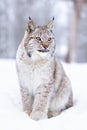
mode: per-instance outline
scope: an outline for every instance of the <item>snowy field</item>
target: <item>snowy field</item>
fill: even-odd
[[[53,118],[39,121],[34,121],[29,118],[28,115],[23,112],[22,111],[22,107],[21,98],[20,94],[18,81],[16,73],[15,61],[13,60],[0,60],[0,130],[87,130],[87,64],[77,64],[73,63],[69,65],[64,63],[63,64],[64,67],[67,74],[71,80],[72,84],[72,87],[74,95],[74,105],[72,108],[68,109],[58,116]]]

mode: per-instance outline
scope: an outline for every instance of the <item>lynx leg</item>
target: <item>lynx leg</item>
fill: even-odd
[[[34,102],[32,111],[30,115],[31,118],[35,120],[44,119],[46,119],[47,118],[48,108],[49,101],[51,93],[51,88],[52,90],[51,86],[43,86],[43,85],[39,87],[36,92]]]
[[[32,110],[33,98],[29,93],[28,89],[26,88],[21,87],[21,91],[22,99],[23,107],[23,111],[27,113],[29,116]]]
[[[71,85],[67,77],[64,77],[62,81],[61,82],[60,86],[55,96],[51,101],[49,109],[48,116],[49,118],[55,116],[59,115],[61,112],[62,111],[65,109],[66,109],[72,106],[73,104],[73,95],[72,94]]]

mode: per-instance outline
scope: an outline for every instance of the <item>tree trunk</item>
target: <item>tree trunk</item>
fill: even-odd
[[[80,17],[80,13],[84,2],[84,0],[74,0],[74,4],[73,17],[72,25],[71,30],[70,39],[68,45],[68,52],[66,58],[66,62],[75,62],[76,60],[76,45],[77,35],[78,25]]]

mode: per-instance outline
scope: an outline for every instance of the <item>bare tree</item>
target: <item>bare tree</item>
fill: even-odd
[[[78,25],[80,18],[80,13],[82,9],[82,7],[85,1],[86,3],[87,1],[87,0],[76,0],[72,1],[74,2],[73,18],[73,20],[71,26],[72,26],[71,31],[69,42],[68,48],[68,52],[66,58],[66,62],[76,61],[76,45],[77,35]]]

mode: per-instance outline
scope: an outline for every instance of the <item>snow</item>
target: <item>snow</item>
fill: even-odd
[[[13,60],[5,60],[1,59],[0,62],[0,130],[42,130],[83,130],[87,130],[87,125],[86,120],[87,122],[87,88],[87,63],[85,64],[78,64],[74,63],[70,64],[62,63],[67,74],[71,80],[72,83],[72,87],[74,95],[74,106],[71,108],[66,110],[59,115],[59,116],[49,119],[37,121],[34,121],[28,117],[28,115],[22,111],[22,106],[20,93],[18,81],[16,72],[16,68],[15,61]]]

